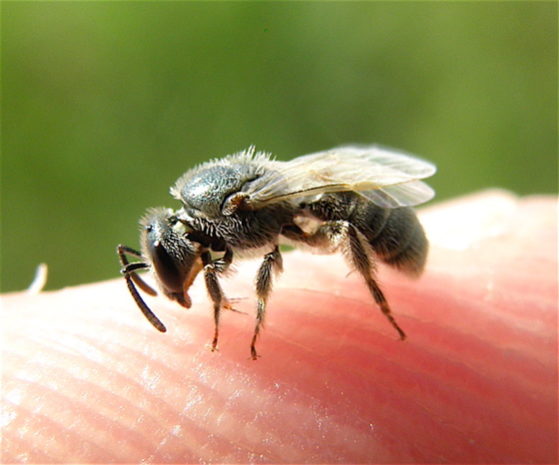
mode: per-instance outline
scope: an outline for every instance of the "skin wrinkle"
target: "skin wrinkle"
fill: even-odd
[[[18,422],[18,428],[21,434],[17,436],[13,434],[9,439],[3,438],[3,457],[7,451],[14,458],[13,462],[27,463],[29,462],[54,463],[58,454],[57,449],[49,451],[49,436],[46,431],[49,426],[53,426],[52,430],[56,430],[59,426],[57,423],[44,416],[35,413],[24,407],[18,406],[19,416],[23,418],[33,418],[32,433],[28,433],[25,423]],[[75,440],[75,443],[82,443],[83,445],[84,440],[80,432],[70,430],[64,434],[67,438]],[[97,456],[104,451],[96,447]],[[29,441],[29,436],[32,436],[33,441]],[[25,451],[20,453],[17,451]]]
[[[249,318],[229,311],[223,313],[220,352],[211,354],[206,346],[212,335],[211,311],[199,276],[192,290],[193,307],[187,310],[161,297],[149,298],[149,303],[169,328],[167,335],[159,334],[143,319],[121,280],[30,296],[2,296],[3,334],[10,344],[4,352],[3,382],[5,403],[16,415],[3,430],[3,459],[35,461],[59,461],[69,457],[66,448],[70,443],[74,461],[118,462],[116,444],[128,444],[126,461],[225,462],[434,462],[556,462],[556,427],[552,422],[556,404],[555,302],[554,259],[540,250],[552,231],[544,232],[551,222],[542,219],[555,207],[555,199],[539,209],[540,222],[527,221],[531,199],[516,201],[510,215],[523,215],[523,228],[517,228],[518,220],[506,219],[513,236],[476,240],[470,252],[451,251],[433,243],[426,274],[418,281],[403,278],[381,265],[378,271],[395,315],[410,337],[405,343],[397,341],[356,273],[348,277],[340,256],[315,258],[303,253],[285,254],[285,272],[276,282],[269,301],[268,324],[258,348],[263,357],[256,362],[247,360],[256,298],[251,284],[261,260],[239,264],[238,274],[223,282],[226,295],[249,297],[235,306],[249,313]],[[55,380],[60,401],[79,398],[93,380],[99,391],[87,392],[91,408],[99,412],[84,429],[82,405],[70,403],[74,424],[51,423],[48,431],[40,426],[50,419],[30,416],[27,395],[5,398],[22,387],[49,410],[54,402],[49,389],[42,389],[48,379]],[[135,442],[126,435],[128,430],[148,435],[149,441]],[[104,446],[110,436],[115,447],[97,450],[88,439]],[[98,432],[107,418],[113,421],[110,432]],[[474,197],[461,202],[478,204],[477,211],[485,204]],[[28,371],[35,381],[11,375]],[[438,216],[445,222],[445,206],[440,206]],[[524,246],[511,249],[522,236]],[[109,402],[100,400],[106,388]],[[99,297],[101,292],[112,296],[108,300]],[[508,263],[522,263],[517,270]],[[25,422],[26,429],[12,428]],[[126,402],[138,407],[131,412]],[[67,306],[79,298],[80,305]],[[125,413],[135,420],[127,423]],[[492,289],[485,287],[490,277]]]
[[[398,371],[403,370],[408,372],[415,377],[418,375],[425,375],[425,373],[412,369],[415,368],[407,364],[403,364],[399,362],[396,362]],[[444,384],[439,383],[435,377],[431,383],[432,387],[444,386]],[[429,410],[426,406],[422,405],[421,403],[414,399],[413,398],[413,402],[417,404],[417,407],[422,409]],[[455,395],[458,399],[460,396],[460,392],[456,392],[449,394],[453,399]],[[393,365],[395,361],[393,360],[387,360],[387,365]],[[410,406],[408,405],[404,410],[409,410]],[[382,368],[380,371],[385,372]],[[375,352],[371,351],[371,355]],[[383,382],[379,384],[384,384]],[[400,403],[401,401],[396,402]],[[435,417],[437,416],[433,415]]]
[[[306,401],[299,407],[295,408],[295,412],[303,410],[306,403],[308,406],[308,401]],[[259,401],[262,405],[266,405],[268,403],[272,404],[275,404],[270,401],[269,402],[266,397],[265,395],[264,400]],[[274,411],[270,412],[268,406],[267,411],[267,415],[274,415]],[[258,409],[256,410],[260,411],[262,410]],[[263,392],[262,390],[259,392]]]
[[[402,368],[404,367],[399,367]]]
[[[153,410],[155,411],[160,411],[160,408],[156,409]],[[130,381],[130,379],[127,379],[126,382],[129,383]],[[73,366],[73,364],[68,364],[71,366]],[[163,368],[163,366],[160,367]],[[160,400],[159,403],[161,403]],[[108,391],[103,391],[106,392]],[[161,426],[163,426],[162,424]],[[154,399],[155,401],[155,398]]]
[[[57,384],[50,386],[44,382],[41,384],[48,392],[48,396],[52,398],[60,397],[60,405],[64,405],[64,411],[68,408],[68,402],[74,405],[74,410],[78,410],[86,411],[87,415],[82,415],[75,417],[76,421],[81,422],[88,419],[88,415],[97,416],[97,420],[104,420],[109,417],[113,407],[121,407],[123,412],[127,412],[129,417],[133,417],[128,408],[125,409],[122,407],[127,406],[140,412],[140,407],[136,406],[129,402],[122,395],[114,394],[106,387],[101,384],[96,385],[88,381],[83,380],[81,376],[76,376],[69,371],[64,371],[55,367],[49,367],[49,372],[54,379],[60,380]],[[61,381],[74,382],[80,387],[72,396],[72,392],[65,394],[58,394],[62,391],[57,386],[63,382]],[[115,426],[127,427],[128,419],[122,418],[115,423]],[[126,378],[127,387],[135,381]],[[92,404],[88,397],[95,398],[97,402]],[[141,444],[146,438],[137,441],[137,445]],[[92,419],[91,428],[95,423],[95,418]],[[38,379],[34,384],[38,384],[42,381]],[[16,377],[11,381],[17,381]],[[109,404],[109,406],[103,407],[105,404]],[[153,416],[156,425],[158,423]],[[111,402],[114,406],[110,407]]]

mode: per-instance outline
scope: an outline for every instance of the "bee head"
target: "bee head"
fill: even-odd
[[[160,288],[165,295],[188,309],[192,304],[187,292],[198,273],[202,268],[201,253],[202,246],[197,242],[190,240],[188,236],[189,230],[188,226],[178,220],[171,209],[163,208],[155,208],[149,210],[141,220],[141,236],[142,254],[148,261],[154,271],[155,276]]]

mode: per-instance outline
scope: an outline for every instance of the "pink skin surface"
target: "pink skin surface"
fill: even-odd
[[[219,353],[207,349],[213,333],[211,308],[200,276],[190,291],[194,306],[188,311],[163,298],[145,298],[169,330],[160,334],[145,320],[131,298],[122,279],[37,294],[17,293],[2,296],[2,462],[143,462],[410,463],[557,463],[557,206],[555,197],[517,198],[503,191],[489,191],[423,209],[420,215],[432,243],[427,272],[415,282],[381,265],[377,274],[399,323],[409,336],[403,343],[375,305],[357,273],[350,273],[340,256],[317,256],[302,252],[284,253],[284,271],[269,302],[266,327],[257,347],[262,357],[252,362],[249,351],[255,303],[252,281],[259,261],[237,262],[237,273],[223,281],[229,297],[245,297],[235,306],[247,315],[224,310],[221,325]]]

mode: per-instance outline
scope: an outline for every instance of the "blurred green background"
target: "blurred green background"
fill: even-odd
[[[138,246],[137,220],[148,206],[176,206],[167,191],[176,178],[195,163],[255,145],[284,159],[345,143],[378,143],[414,152],[437,163],[440,172],[431,180],[440,200],[490,186],[501,186],[522,194],[557,191],[557,6],[555,2],[368,2],[364,3],[142,2],[4,2],[2,6],[2,62],[1,283],[3,292],[27,287],[39,262],[49,263],[49,288],[119,277],[116,243]]]

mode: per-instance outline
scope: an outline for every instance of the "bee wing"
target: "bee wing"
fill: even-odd
[[[279,201],[335,192],[354,191],[378,205],[387,208],[417,205],[431,199],[435,192],[426,184],[419,180],[435,174],[436,168],[433,164],[404,153],[376,146],[361,147],[355,146],[344,146],[329,150],[302,156],[287,162],[271,162],[270,171],[251,183],[246,192],[249,196],[246,203],[252,208],[259,208]]]

